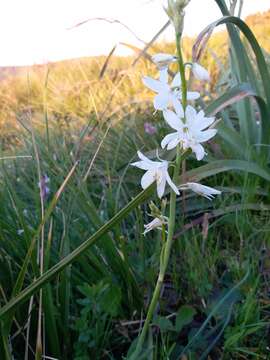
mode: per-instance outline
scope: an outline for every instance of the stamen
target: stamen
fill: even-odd
[[[162,172],[160,171],[156,171],[155,175],[154,176],[155,179],[158,185],[159,184],[162,182]]]

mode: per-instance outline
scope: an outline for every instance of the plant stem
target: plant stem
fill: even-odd
[[[176,210],[176,196],[175,192],[171,189],[170,196],[170,209],[168,227],[168,232],[167,239],[165,243],[162,248],[160,258],[160,266],[158,278],[151,301],[149,307],[145,321],[134,352],[129,360],[134,360],[138,359],[151,321],[153,317],[160,295],[161,289],[164,279],[168,265],[172,246],[173,242],[173,238],[175,226]],[[181,34],[176,32],[176,43],[178,59],[178,63],[181,80],[182,96],[182,102],[184,110],[185,111],[187,104],[187,84],[185,76],[185,68],[182,55],[180,42],[181,40]],[[181,160],[181,154],[180,147],[178,144],[177,151],[176,160],[173,177],[173,181],[177,183],[179,175]]]
[[[182,99],[182,103],[184,111],[185,111],[187,104],[187,83],[185,75],[185,66],[183,60],[182,52],[181,47],[181,33],[176,33],[176,44],[178,59],[178,65],[181,79]]]
[[[151,301],[143,327],[143,328],[138,340],[135,351],[132,356],[130,360],[135,360],[139,355],[141,351],[146,335],[160,296],[160,293],[169,261],[173,239],[175,224],[176,200],[176,196],[175,192],[171,189],[170,196],[170,212],[168,226],[168,232],[167,239],[162,248],[160,258],[160,267],[159,274],[158,278]],[[181,155],[179,145],[177,148],[177,154],[176,161],[173,178],[173,181],[176,182],[178,177],[181,161]]]

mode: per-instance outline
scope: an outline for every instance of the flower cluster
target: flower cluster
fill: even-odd
[[[217,130],[209,127],[215,122],[215,117],[206,117],[203,110],[197,112],[195,108],[188,104],[184,110],[181,102],[182,98],[182,87],[180,73],[178,72],[169,84],[168,68],[170,64],[177,61],[177,57],[169,54],[155,54],[152,59],[159,69],[159,79],[154,79],[147,76],[143,77],[143,81],[144,85],[156,93],[153,103],[155,109],[163,112],[163,117],[166,122],[174,131],[164,137],[161,143],[162,149],[167,148],[167,151],[179,146],[183,152],[189,149],[195,154],[197,160],[202,160],[206,154],[202,144],[215,136]],[[220,191],[197,183],[188,182],[177,187],[173,182],[168,172],[169,162],[164,160],[156,161],[150,160],[138,150],[138,156],[140,160],[131,164],[131,165],[146,171],[141,180],[141,185],[144,190],[153,183],[156,182],[157,186],[157,192],[159,199],[164,195],[166,182],[176,194],[179,195],[179,190],[190,190],[211,200],[214,195],[220,194]],[[208,71],[200,65],[196,63],[188,63],[195,78],[202,81],[209,81],[210,77]],[[189,101],[198,99],[200,96],[199,92],[187,91],[186,98]]]

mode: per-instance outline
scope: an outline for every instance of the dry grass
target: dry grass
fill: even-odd
[[[147,74],[157,75],[153,65],[146,58],[141,58],[135,67],[131,65],[135,57],[116,57],[112,56],[109,60],[106,70],[102,78],[99,77],[107,57],[93,57],[67,61],[40,66],[17,68],[4,68],[1,75],[2,79],[0,85],[0,130],[2,141],[5,147],[9,143],[17,141],[16,136],[23,126],[27,127],[30,112],[33,123],[39,131],[45,129],[46,117],[50,128],[72,128],[74,131],[89,122],[90,118],[100,123],[112,118],[118,121],[131,111],[144,111],[149,104],[150,94],[141,81],[142,75]],[[208,48],[202,62],[210,70],[212,77],[211,93],[213,91],[219,78],[223,80],[221,73],[226,74],[227,37],[225,32],[217,32],[210,40]],[[266,50],[270,49],[267,37],[270,32],[270,27],[267,22],[270,15],[270,11],[260,15],[251,16],[246,20],[252,28]],[[174,52],[174,43],[157,43],[149,50],[149,54],[157,52]],[[186,59],[190,60],[192,46],[194,39],[186,38],[184,46],[186,53]],[[197,89],[203,91],[207,94],[207,89]]]

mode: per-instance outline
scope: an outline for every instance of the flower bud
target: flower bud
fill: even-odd
[[[144,235],[150,231],[151,231],[156,228],[161,228],[163,224],[162,220],[158,218],[154,218],[150,223],[144,225],[145,231],[143,232],[143,236]]]
[[[152,61],[161,69],[165,67],[168,67],[170,63],[175,62],[177,61],[177,57],[173,55],[164,53],[159,53],[152,56]]]
[[[192,72],[195,78],[202,81],[210,81],[210,76],[208,71],[203,67],[197,63],[193,63],[192,66]]]
[[[164,225],[167,225],[168,221],[168,218],[164,216],[159,216],[161,217],[156,217],[149,223],[144,225],[145,232],[144,230],[143,235],[144,235],[151,231],[155,229],[162,229],[163,224]]]
[[[179,188],[181,190],[191,190],[199,195],[211,200],[213,199],[215,195],[220,195],[221,193],[221,191],[215,189],[201,184],[192,182],[188,182],[188,183],[180,185]]]
[[[167,7],[164,7],[165,10],[168,16],[173,24],[175,28],[176,33],[181,34],[182,34],[183,30],[184,22],[184,9],[188,4],[191,0],[168,0]]]

